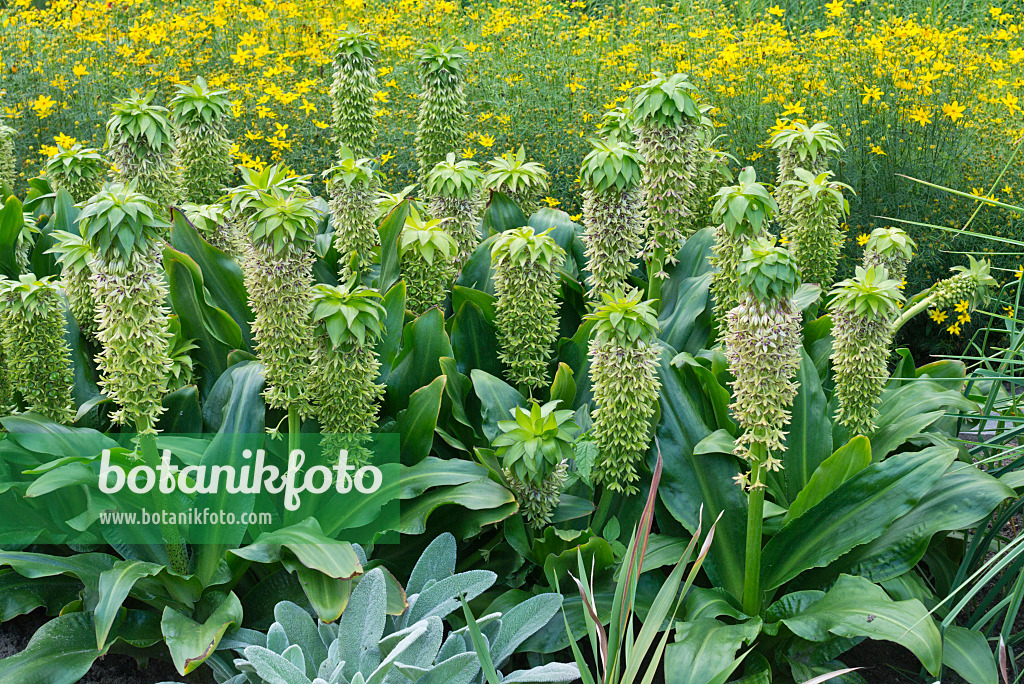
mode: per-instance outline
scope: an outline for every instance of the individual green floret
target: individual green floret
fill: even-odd
[[[542,386],[547,381],[547,366],[558,332],[558,321],[557,317],[560,270],[566,253],[547,232],[538,234],[531,227],[521,227],[501,233],[492,245],[491,253],[493,280],[497,299],[495,303],[497,335],[500,347],[499,358],[509,367],[508,376],[512,382],[532,389]]]
[[[506,195],[516,203],[527,217],[537,211],[541,197],[547,192],[549,174],[540,163],[525,160],[525,149],[521,145],[516,152],[509,151],[503,155],[488,162],[489,167],[484,180],[485,187],[494,192],[500,192]]]
[[[829,170],[816,175],[802,168],[795,168],[793,171],[797,179],[786,181],[784,190],[781,194],[787,198],[790,213],[782,234],[786,238],[790,250],[800,267],[802,282],[816,284],[824,290],[830,288],[834,280],[839,256],[845,238],[839,227],[840,221],[849,214],[849,204],[842,193],[852,190],[848,185],[831,180],[832,174]]]
[[[580,428],[573,420],[574,412],[570,410],[556,410],[559,400],[540,405],[534,400],[528,410],[518,406],[511,410],[512,420],[499,421],[497,425],[502,434],[496,436],[492,443],[501,462],[506,480],[518,503],[520,511],[528,524],[538,529],[550,524],[552,515],[558,504],[566,479],[569,459],[574,458],[573,435]]]
[[[206,242],[228,254],[234,255],[243,253],[246,241],[233,224],[229,206],[224,201],[211,204],[202,204],[186,203],[181,206],[184,215]]]
[[[407,287],[407,308],[416,315],[420,315],[430,308],[443,305],[450,285],[455,275],[458,245],[453,237],[445,230],[443,220],[438,219],[423,221],[417,211],[410,211],[399,241],[399,247],[402,275]]]
[[[376,382],[380,365],[374,346],[382,335],[385,312],[379,292],[359,285],[354,280],[341,287],[319,285],[315,286],[313,318],[316,324],[316,338],[310,382],[310,396],[324,436],[324,447],[331,454],[346,448],[352,457],[349,462],[365,461],[359,442],[352,435],[368,434],[375,425],[375,417],[385,389]]]
[[[456,263],[460,268],[477,247],[480,237],[479,227],[486,204],[482,186],[484,175],[477,163],[469,160],[456,161],[455,153],[449,153],[445,160],[436,164],[426,179],[425,190],[429,198],[429,210],[431,215],[438,218],[447,219],[446,228],[459,245]]]
[[[15,262],[20,272],[29,270],[31,254],[34,248],[36,240],[35,236],[40,233],[35,215],[31,212],[23,212],[21,225],[14,242],[14,251]]]
[[[330,93],[333,105],[332,109],[336,143],[339,147],[351,150],[354,157],[370,157],[376,130],[374,115],[374,98],[378,90],[376,62],[379,58],[379,46],[370,34],[347,27],[339,33],[333,48],[334,71]]]
[[[893,323],[904,297],[899,290],[900,282],[889,278],[886,269],[882,266],[865,269],[857,266],[855,277],[840,282],[830,294],[834,297],[829,305],[832,321],[833,349],[831,357],[835,376],[835,392],[839,402],[837,419],[855,435],[869,435],[874,431],[875,405],[889,376],[887,364],[893,335]]]
[[[712,215],[719,224],[715,231],[715,244],[710,261],[716,269],[711,286],[715,300],[715,314],[720,331],[726,330],[728,313],[739,304],[743,293],[740,283],[740,268],[744,250],[750,241],[764,234],[769,220],[777,208],[775,200],[764,186],[757,182],[754,167],[745,167],[739,174],[739,184],[721,188],[714,196]]]
[[[353,263],[357,273],[363,273],[372,263],[373,249],[380,244],[379,234],[376,227],[376,201],[379,185],[371,160],[366,158],[356,159],[347,147],[341,146],[339,163],[324,172],[330,196],[329,206],[334,226],[334,245],[339,255],[339,271],[342,281],[347,281],[351,276]]]
[[[819,122],[810,127],[799,121],[788,121],[785,128],[776,132],[771,139],[771,146],[778,152],[779,160],[776,187],[776,199],[779,205],[779,215],[785,226],[791,213],[792,188],[785,186],[788,181],[796,180],[795,169],[802,168],[817,176],[828,169],[830,156],[845,150],[843,142],[827,122]]]
[[[61,281],[68,303],[68,307],[79,328],[86,337],[92,340],[97,340],[96,314],[97,306],[92,279],[91,263],[95,258],[92,249],[87,241],[77,234],[55,230],[51,235],[57,242],[47,253],[58,254],[57,259],[61,266]]]
[[[156,90],[151,90],[144,94],[135,93],[130,97],[116,102],[112,107],[113,113],[106,125],[106,149],[116,168],[116,179],[125,184],[134,183],[137,192],[151,198],[159,205],[167,205],[176,201],[176,186],[171,161],[173,144],[172,129],[167,117],[167,108],[152,104]]]
[[[39,279],[31,273],[21,275],[18,282],[6,281],[0,289],[5,311],[3,341],[9,378],[14,388],[22,398],[27,409],[60,423],[70,423],[74,415],[74,405],[72,397],[73,374],[69,348],[64,337],[65,318],[62,298],[58,286],[47,277]]]
[[[463,63],[469,53],[464,49],[450,43],[445,45],[429,44],[415,53],[421,89],[415,143],[420,182],[424,183],[429,173],[437,163],[443,161],[448,153],[457,151],[464,142],[465,106]]]
[[[231,114],[231,104],[226,90],[211,90],[203,77],[197,77],[191,85],[180,85],[170,103],[176,135],[175,162],[180,174],[179,196],[185,200],[200,204],[214,203],[218,198],[223,188],[231,181],[234,171],[231,159],[232,143],[228,136],[226,124]]]
[[[633,260],[640,255],[643,241],[643,222],[638,187],[642,180],[642,161],[631,146],[615,139],[605,140],[590,139],[591,150],[584,159],[581,174],[584,188],[583,219],[585,230],[583,237],[590,274],[587,278],[588,294],[592,300],[599,301],[601,293],[623,290],[633,267]]]
[[[46,175],[50,180],[55,191],[62,188],[67,191],[75,202],[84,202],[101,190],[107,171],[107,164],[97,149],[84,147],[77,143],[66,149],[58,145],[57,152],[48,159],[46,166]]]
[[[864,248],[863,265],[866,270],[872,267],[884,267],[888,272],[890,278],[902,282],[905,277],[909,263],[913,256],[913,251],[917,246],[915,241],[902,229],[898,227],[881,227],[873,230]]]
[[[633,290],[627,295],[602,293],[602,305],[585,318],[594,322],[589,345],[590,375],[596,407],[593,411],[593,438],[598,450],[598,460],[595,466],[595,481],[603,484],[613,491],[636,493],[635,483],[640,477],[637,467],[643,460],[649,444],[650,420],[654,413],[659,392],[658,363],[660,348],[657,337],[660,330],[652,300],[644,301],[640,291]]]
[[[665,278],[664,265],[673,261],[692,227],[691,223],[694,212],[694,197],[699,167],[699,138],[701,131],[701,113],[692,96],[695,88],[682,73],[668,76],[656,71],[652,80],[634,89],[633,121],[637,129],[636,147],[645,161],[643,191],[647,212],[647,245],[645,249],[649,263],[650,295],[653,300],[659,298],[661,281]]]
[[[14,139],[17,134],[15,129],[1,122],[0,123],[0,184],[4,184],[13,189],[15,180],[15,172],[16,164]]]

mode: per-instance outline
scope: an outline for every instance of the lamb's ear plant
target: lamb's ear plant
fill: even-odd
[[[376,62],[379,58],[379,45],[369,33],[347,27],[338,33],[333,48],[334,73],[330,90],[335,138],[340,149],[350,150],[355,157],[371,157],[376,129],[374,115],[374,97],[378,89]]]
[[[466,103],[464,87],[463,63],[469,54],[464,48],[449,43],[444,45],[428,44],[415,53],[421,89],[415,143],[420,182],[424,183],[430,171],[451,152],[456,152],[464,142],[465,110]]]
[[[511,410],[512,420],[498,421],[497,426],[501,432],[491,443],[501,463],[506,480],[518,503],[520,512],[530,526],[539,529],[549,524],[566,481],[569,462],[574,456],[573,434],[580,429],[573,419],[573,410],[557,410],[558,400],[541,405],[534,400],[528,409],[517,407]]]
[[[710,261],[716,268],[711,285],[715,300],[715,314],[720,332],[726,330],[726,315],[740,303],[742,292],[740,281],[740,267],[744,251],[750,241],[764,234],[769,221],[777,208],[776,202],[767,189],[757,181],[753,167],[746,167],[739,173],[738,184],[721,188],[714,196],[712,216],[719,224],[715,231],[715,243]]]
[[[47,161],[45,171],[55,191],[62,188],[66,190],[75,202],[84,202],[100,190],[107,172],[107,165],[98,149],[83,147],[80,143],[76,143],[67,149],[58,145],[57,150]]]
[[[13,189],[15,180],[15,173],[16,163],[14,139],[17,134],[17,130],[0,121],[0,184],[4,184]]]
[[[865,269],[876,267],[883,267],[887,270],[889,277],[900,282],[905,278],[908,266],[913,257],[913,251],[917,247],[916,243],[902,228],[890,226],[876,228],[872,231],[864,248],[862,264]]]
[[[802,282],[817,284],[825,291],[830,288],[834,280],[839,256],[845,237],[840,229],[840,221],[849,214],[849,204],[843,193],[853,191],[848,185],[832,180],[832,172],[826,171],[816,175],[802,168],[794,168],[795,180],[786,181],[780,194],[789,202],[789,212],[783,232],[791,252],[799,264]]]
[[[375,203],[379,189],[379,183],[371,160],[367,158],[356,158],[351,150],[342,144],[339,154],[339,162],[322,174],[327,183],[330,198],[329,203],[334,229],[334,246],[339,255],[339,272],[342,282],[346,281],[354,274],[361,274],[371,265],[374,248],[379,245],[380,240],[376,225],[376,208]]]
[[[156,91],[151,90],[143,94],[135,92],[128,98],[115,102],[111,116],[106,125],[106,150],[116,169],[116,179],[123,184],[133,183],[138,192],[150,198],[161,207],[177,200],[175,176],[171,162],[173,154],[173,134],[171,125],[167,117],[168,110],[164,107],[153,104]]]
[[[564,264],[565,252],[547,232],[537,234],[530,226],[507,230],[498,236],[491,248],[491,257],[496,299],[495,306],[497,335],[500,347],[498,356],[508,367],[508,379],[531,390],[540,387],[547,382],[547,367],[558,332],[558,316],[559,268]]]
[[[448,153],[445,160],[436,164],[427,177],[424,188],[429,199],[428,208],[431,215],[440,219],[446,219],[445,227],[458,244],[457,266],[461,267],[477,247],[480,239],[479,226],[486,204],[483,188],[484,175],[477,163],[470,160],[456,161],[455,153]]]
[[[639,256],[643,245],[643,222],[638,187],[642,180],[642,161],[630,144],[614,139],[605,140],[591,139],[591,150],[584,159],[580,175],[583,182],[583,220],[585,231],[582,239],[586,247],[590,274],[587,279],[588,295],[592,300],[599,301],[601,294],[625,289],[628,278],[634,267],[633,260]]]
[[[57,259],[61,267],[61,283],[67,299],[69,309],[82,333],[92,340],[97,340],[96,312],[97,306],[93,287],[91,264],[94,258],[93,250],[86,239],[77,234],[64,231],[55,231],[51,234],[56,243],[47,253],[57,254]]]
[[[835,394],[839,404],[837,419],[854,435],[870,436],[874,432],[875,405],[889,376],[887,364],[893,335],[893,323],[904,298],[899,290],[900,282],[891,278],[883,265],[866,269],[858,266],[854,277],[840,282],[830,294],[833,298],[829,305],[832,321],[833,349],[831,357],[835,380]]]
[[[729,369],[733,376],[731,412],[743,432],[736,440],[735,454],[749,462],[749,473],[741,473],[736,480],[749,494],[745,566],[748,580],[744,587],[743,606],[746,614],[758,616],[762,598],[758,579],[760,575],[763,515],[767,472],[781,469],[780,453],[785,449],[782,441],[791,416],[790,410],[799,386],[793,379],[800,367],[802,339],[801,312],[792,299],[801,281],[797,264],[787,250],[776,245],[773,237],[760,237],[750,242],[744,249],[740,270],[741,300],[728,314],[725,341]]]
[[[64,337],[65,320],[64,306],[59,288],[49,277],[38,279],[31,273],[21,275],[18,281],[6,281],[0,285],[0,297],[3,301],[3,342],[9,380],[12,386],[21,397],[27,410],[44,416],[58,423],[70,423],[74,415],[74,405],[72,397],[73,374],[69,348]]]
[[[817,176],[826,171],[829,167],[831,157],[845,150],[845,146],[840,138],[827,122],[819,122],[809,126],[800,121],[787,121],[785,127],[777,131],[771,138],[771,147],[777,151],[779,159],[776,186],[776,197],[779,207],[779,216],[784,228],[789,224],[792,210],[792,199],[796,189],[785,184],[798,178],[795,172],[797,168],[802,168]]]
[[[643,192],[647,214],[646,258],[648,262],[649,298],[656,300],[660,298],[661,284],[666,277],[665,264],[674,261],[676,254],[692,230],[693,206],[699,163],[700,110],[693,97],[695,88],[682,73],[668,76],[656,71],[652,79],[634,89],[632,117],[637,133],[636,147],[644,160]]]
[[[520,208],[527,217],[536,212],[541,198],[548,191],[549,175],[541,164],[526,159],[524,146],[520,146],[516,152],[510,151],[488,162],[488,170],[484,181],[487,188],[494,192],[500,192],[511,198]]]
[[[443,305],[449,288],[456,272],[456,260],[459,248],[457,242],[445,229],[445,222],[440,219],[423,220],[416,211],[410,211],[399,240],[399,249],[402,275],[407,287],[407,308],[416,315],[420,315],[432,307]]]
[[[201,204],[216,202],[224,187],[230,182],[234,172],[231,159],[232,143],[228,136],[226,124],[232,110],[227,91],[211,89],[201,75],[188,85],[180,85],[170,103],[176,138],[175,163],[179,171],[179,196],[185,200]]]
[[[949,326],[958,328],[970,321],[970,313],[980,305],[988,301],[991,289],[998,286],[997,280],[991,275],[991,263],[985,259],[976,259],[968,254],[968,266],[960,265],[952,267],[953,275],[934,284],[923,296],[919,295],[912,300],[912,304],[904,310],[894,324],[894,331],[898,331],[905,323],[922,311],[931,308],[933,320],[945,319],[946,315],[954,319]]]
[[[658,374],[658,360],[661,349],[656,339],[660,329],[652,302],[643,300],[642,293],[635,289],[628,293],[602,293],[602,304],[586,318],[594,323],[589,344],[590,377],[594,399],[592,438],[598,449],[598,459],[594,467],[594,480],[611,490],[635,494],[640,476],[638,465],[642,462],[649,443],[650,422],[655,412],[660,385]]]

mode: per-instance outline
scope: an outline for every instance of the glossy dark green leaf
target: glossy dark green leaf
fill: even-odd
[[[970,684],[999,684],[996,660],[993,651],[984,635],[978,631],[952,625],[947,627],[943,636],[943,664],[952,669]]]
[[[378,354],[381,365],[380,372],[381,380],[386,379],[391,372],[402,345],[402,339],[406,313],[405,305],[406,301],[406,283],[399,279],[385,294],[382,301],[385,311],[385,315],[382,322],[384,333],[376,345],[375,350]]]
[[[674,643],[669,643],[665,650],[664,663],[667,684],[707,684],[732,664],[740,649],[754,641],[760,632],[761,621],[757,618],[736,624],[726,624],[712,618],[705,618],[677,624]]]
[[[865,436],[857,436],[822,462],[811,475],[808,482],[799,492],[787,512],[784,524],[801,515],[807,510],[818,503],[844,482],[871,463],[870,443]]]
[[[506,195],[500,192],[491,192],[490,201],[484,213],[482,224],[485,236],[528,225],[527,218],[517,204]]]
[[[520,392],[504,381],[481,370],[473,370],[470,375],[474,391],[481,404],[482,430],[489,444],[501,432],[497,426],[498,421],[511,420],[511,411],[517,406],[527,406],[527,400]]]
[[[787,502],[792,502],[805,487],[817,468],[833,454],[832,427],[829,417],[827,401],[814,362],[805,350],[801,348],[801,365],[795,380],[800,386],[792,408],[790,423],[785,441],[786,450],[782,454],[783,467],[781,475]]]
[[[427,385],[441,374],[440,358],[454,356],[451,344],[444,328],[444,320],[442,312],[436,308],[432,308],[405,327],[402,340],[402,347],[396,359],[394,368],[386,379],[385,413],[395,414],[408,406],[409,397],[418,389]]]
[[[876,423],[876,430],[871,436],[873,460],[877,462],[900,447],[909,438],[941,419],[948,412],[976,412],[979,408],[948,383],[942,383],[930,380],[914,380],[894,390],[885,390],[877,406],[879,413]]]
[[[473,369],[478,369],[499,377],[503,374],[505,367],[498,358],[497,352],[500,348],[495,329],[487,319],[483,310],[473,301],[466,300],[456,311],[451,328],[451,343],[459,372],[468,375]]]
[[[187,385],[164,396],[162,403],[165,410],[158,423],[158,429],[162,432],[173,434],[197,434],[202,432],[203,422],[198,388],[194,385]]]
[[[401,461],[407,465],[413,465],[425,459],[430,453],[447,377],[441,375],[428,385],[417,390],[409,397],[409,407],[400,413],[397,418],[401,443]]]
[[[399,238],[404,227],[410,210],[410,203],[407,198],[397,205],[388,215],[378,227],[381,247],[380,272],[377,289],[382,292],[387,292],[400,277]]]
[[[0,275],[16,281],[20,271],[16,258],[16,247],[18,238],[21,234],[24,223],[23,208],[21,202],[15,197],[11,196],[6,201],[0,213]]]
[[[494,297],[494,287],[491,275],[491,249],[497,237],[492,235],[480,243],[463,266],[463,267],[454,285],[467,289],[479,291]]]
[[[175,667],[182,676],[195,670],[213,653],[224,634],[231,628],[241,626],[243,613],[242,606],[236,595],[232,592],[224,596],[220,603],[205,621],[199,623],[169,607],[164,608],[161,623],[161,630]]]

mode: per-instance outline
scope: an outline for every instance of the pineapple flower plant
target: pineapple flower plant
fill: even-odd
[[[558,334],[558,322],[557,318],[560,271],[565,259],[565,252],[547,232],[536,234],[531,226],[507,230],[498,236],[491,248],[491,260],[496,299],[495,304],[496,315],[495,322],[500,349],[498,355],[500,360],[508,366],[508,380],[532,390],[542,386],[547,381],[547,365]]]
[[[603,113],[597,128],[597,133],[600,138],[605,139],[613,138],[631,144],[635,141],[636,135],[633,125],[631,113],[632,109],[632,103],[628,98],[623,104]]]
[[[63,189],[67,191],[75,202],[83,202],[100,191],[107,173],[107,165],[99,150],[76,143],[68,148],[57,145],[57,152],[50,156],[46,164],[45,172],[55,190]]]
[[[505,194],[516,203],[527,217],[537,211],[540,199],[548,191],[549,175],[542,165],[536,162],[526,160],[524,147],[520,146],[516,152],[510,151],[488,162],[488,168],[484,181],[485,186],[491,191]]]
[[[407,308],[418,316],[433,307],[442,306],[456,271],[456,260],[459,248],[457,242],[444,228],[445,220],[441,219],[423,220],[417,211],[411,210],[403,228],[399,241],[399,251],[402,274],[407,286]]]
[[[339,152],[339,161],[321,174],[327,181],[329,196],[329,207],[334,228],[334,246],[339,256],[339,272],[342,281],[346,280],[353,274],[361,274],[371,265],[373,249],[379,245],[379,235],[376,228],[376,200],[379,189],[379,182],[371,160],[367,158],[356,158],[348,146],[342,145]]]
[[[464,142],[465,110],[466,102],[464,88],[463,62],[469,54],[464,48],[451,44],[440,45],[428,44],[416,52],[421,90],[417,121],[415,146],[420,182],[425,183],[427,177],[436,164],[444,160],[449,152],[456,152]]]
[[[27,410],[39,414],[59,423],[70,424],[74,415],[74,403],[72,397],[73,373],[69,347],[64,337],[64,307],[59,287],[47,277],[38,280],[32,272],[20,276],[18,281],[0,280],[0,321],[3,325],[2,342],[9,386],[21,397]],[[0,397],[0,404],[9,404],[10,394],[7,401]]]
[[[743,293],[740,283],[740,268],[744,251],[750,241],[765,234],[768,223],[777,208],[775,200],[766,188],[757,182],[754,167],[746,167],[739,173],[738,184],[721,188],[714,196],[712,216],[719,224],[714,232],[715,243],[710,261],[716,268],[711,285],[715,300],[715,315],[720,330],[726,330],[728,313],[739,304]]]
[[[477,163],[470,160],[456,161],[455,153],[448,153],[445,159],[434,166],[427,177],[424,188],[428,201],[428,208],[431,215],[438,218],[446,219],[446,228],[458,245],[457,266],[461,267],[473,252],[480,241],[479,227],[486,204],[483,188],[484,175]]]
[[[830,157],[845,150],[843,142],[827,122],[821,122],[808,126],[800,121],[787,121],[785,127],[773,134],[770,144],[777,151],[779,159],[776,186],[776,197],[779,207],[779,217],[784,231],[795,219],[792,215],[792,205],[793,195],[799,189],[785,184],[790,181],[797,180],[796,169],[803,168],[816,177],[827,170]]]
[[[152,104],[157,91],[151,90],[143,94],[136,92],[127,98],[116,102],[112,107],[113,113],[106,125],[106,148],[116,171],[116,177],[122,184],[133,183],[137,192],[152,199],[159,207],[176,201],[176,186],[172,164],[173,144],[173,134],[171,125],[167,117],[168,109]]]
[[[779,196],[784,196],[789,204],[789,219],[782,232],[790,250],[800,267],[802,282],[818,285],[825,292],[833,283],[844,238],[839,226],[841,221],[849,212],[849,204],[842,192],[853,190],[847,185],[831,180],[832,173],[828,170],[816,175],[802,168],[797,168],[792,171],[797,179],[786,181]]]
[[[698,156],[694,186],[693,215],[690,222],[694,231],[713,225],[714,220],[712,215],[714,191],[724,183],[729,183],[734,179],[728,163],[737,161],[731,155],[716,148],[716,127],[711,113],[714,109],[712,105],[705,103],[699,105],[700,123],[697,134],[697,152]]]
[[[330,90],[335,138],[344,159],[344,151],[350,151],[353,157],[371,157],[373,141],[376,133],[374,97],[378,90],[376,62],[379,58],[379,45],[369,33],[347,27],[340,31],[334,43],[333,54],[334,71]]]
[[[228,244],[236,246],[239,251],[233,253],[241,264],[247,259],[251,243],[250,234],[254,230],[253,219],[255,212],[250,205],[260,199],[262,194],[269,193],[281,195],[300,194],[311,197],[309,186],[311,175],[295,175],[282,165],[272,165],[259,171],[241,166],[237,167],[241,177],[241,184],[227,191],[228,212],[225,217],[224,229]]]
[[[192,84],[179,86],[170,102],[171,111],[176,137],[174,156],[175,165],[179,170],[179,196],[195,203],[206,204],[216,201],[224,187],[231,181],[234,171],[231,161],[232,141],[228,138],[226,123],[231,113],[231,104],[228,98],[228,91],[210,89],[204,78],[198,76]]]
[[[375,206],[375,220],[380,221],[387,217],[396,207],[404,201],[408,200],[410,209],[421,215],[427,215],[426,205],[414,195],[417,185],[412,184],[396,192],[390,192],[380,189],[374,202]]]
[[[595,301],[600,301],[601,294],[625,289],[628,278],[634,267],[633,260],[639,256],[643,245],[643,221],[638,187],[642,181],[642,159],[628,143],[612,138],[606,140],[590,139],[591,149],[584,159],[580,175],[583,182],[583,222],[585,229],[583,237],[590,274],[587,278],[588,296]]]
[[[872,231],[864,248],[862,264],[865,269],[873,267],[884,267],[892,279],[902,282],[906,275],[908,266],[912,258],[916,243],[904,230],[898,227],[879,227]]]
[[[596,406],[592,412],[592,440],[598,449],[598,459],[595,465],[595,481],[604,484],[608,489],[632,494],[638,491],[635,483],[641,477],[636,468],[642,461],[650,440],[651,420],[655,413],[660,388],[658,361],[661,349],[658,339],[659,325],[652,301],[644,301],[641,292],[635,289],[628,293],[602,294],[602,305],[585,318],[593,323],[589,345],[590,377]]]
[[[956,319],[950,323],[950,329],[958,332],[961,326],[970,322],[970,313],[980,305],[988,301],[991,288],[997,287],[997,282],[991,274],[991,263],[985,259],[977,259],[968,255],[968,266],[959,265],[952,268],[953,275],[936,283],[922,296],[917,296],[895,322],[894,329],[898,331],[908,320],[925,309],[930,309],[929,316],[938,323],[942,323],[947,317]]]
[[[557,507],[562,490],[566,482],[569,460],[574,457],[573,440],[580,427],[573,420],[574,412],[570,410],[556,410],[559,401],[555,400],[541,405],[534,400],[528,409],[517,406],[511,410],[512,420],[498,421],[497,426],[501,432],[491,443],[501,463],[506,481],[516,498],[520,511],[529,525],[538,529],[550,524],[553,511]]]
[[[875,404],[889,376],[887,364],[893,335],[893,324],[904,298],[899,289],[900,282],[890,278],[885,266],[873,266],[866,269],[858,265],[854,277],[840,282],[830,294],[833,298],[829,304],[834,342],[831,356],[835,382],[835,394],[838,399],[837,419],[855,435],[871,435],[874,430]]]
[[[15,180],[15,171],[16,165],[14,139],[17,134],[17,130],[0,121],[0,186],[5,184],[9,188],[13,188]]]
[[[64,231],[56,230],[51,234],[56,244],[46,253],[55,253],[61,268],[61,284],[67,299],[68,307],[82,333],[91,340],[96,341],[98,331],[96,323],[97,304],[93,287],[91,264],[94,258],[93,250],[88,241],[80,235]]]
[[[245,242],[231,222],[229,206],[221,201],[210,204],[185,203],[180,207],[186,218],[206,242],[228,254],[243,254],[245,247]]]

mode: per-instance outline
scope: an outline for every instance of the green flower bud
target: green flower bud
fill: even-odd
[[[91,264],[95,257],[89,243],[79,235],[63,231],[53,231],[52,236],[57,242],[47,253],[55,253],[62,268],[61,275],[61,283],[68,301],[68,307],[82,333],[92,340],[96,340],[96,303],[93,290]]]
[[[15,180],[15,173],[16,163],[14,141],[17,131],[6,124],[0,123],[0,184],[5,184],[13,189]]]
[[[594,441],[598,450],[598,460],[595,466],[595,481],[603,484],[613,491],[634,493],[638,490],[634,484],[640,477],[636,467],[643,459],[648,446],[648,437],[660,387],[658,376],[658,360],[660,349],[657,340],[659,325],[651,301],[643,301],[641,293],[635,289],[627,295],[602,293],[602,305],[585,318],[595,322],[589,345],[590,376],[596,407],[592,412]]]
[[[785,182],[785,195],[789,204],[789,213],[785,218],[786,224],[782,233],[788,241],[790,250],[800,266],[802,281],[819,285],[825,291],[831,286],[835,277],[837,262],[845,238],[839,228],[840,220],[849,213],[849,205],[843,194],[844,190],[853,192],[849,186],[831,180],[832,172],[826,171],[816,175],[802,168],[794,168],[796,179]]]
[[[171,126],[167,118],[167,108],[151,104],[157,91],[151,90],[144,94],[134,92],[131,97],[116,102],[113,106],[113,113],[106,126],[106,149],[116,168],[116,178],[123,183],[134,183],[140,193],[151,198],[161,207],[177,201],[174,174],[170,161],[173,143]]]
[[[898,227],[881,227],[873,230],[864,248],[863,265],[866,270],[872,267],[884,267],[891,278],[900,282],[905,278],[908,265],[913,256],[913,251],[917,246],[915,241],[902,229]]]
[[[107,164],[97,149],[84,147],[77,143],[68,149],[58,146],[57,152],[48,159],[46,166],[46,174],[55,190],[63,188],[69,193],[74,201],[83,202],[98,192],[102,187],[107,171]]]
[[[399,241],[399,251],[403,276],[407,287],[407,308],[416,315],[420,315],[430,308],[443,305],[450,285],[455,275],[458,243],[445,231],[442,220],[423,221],[417,212],[410,211]]]
[[[352,276],[351,267],[354,258],[359,274],[372,265],[372,252],[380,242],[375,219],[376,209],[375,202],[378,189],[378,182],[370,159],[364,158],[356,159],[348,148],[342,145],[339,163],[324,172],[323,176],[328,179],[329,203],[335,232],[334,245],[339,255],[339,271],[342,281],[348,280]]]
[[[484,176],[477,163],[469,160],[456,161],[455,153],[449,153],[444,161],[437,163],[426,179],[425,191],[429,197],[429,212],[436,217],[446,219],[446,228],[460,247],[455,261],[461,267],[479,244],[479,227],[486,204],[482,186]]]
[[[557,296],[559,289],[559,270],[565,258],[565,252],[547,232],[538,235],[529,226],[504,231],[493,243],[491,253],[494,286],[497,299],[495,303],[497,336],[500,345],[499,358],[509,366],[509,379],[514,383],[532,388],[540,387],[547,381],[547,364],[558,333]]]
[[[232,141],[228,138],[226,123],[231,112],[231,107],[226,90],[211,90],[203,77],[197,77],[192,84],[179,86],[170,104],[176,132],[175,163],[180,172],[180,196],[193,202],[202,204],[216,202],[224,187],[231,181],[234,171],[231,160]]]
[[[809,127],[800,121],[788,121],[786,127],[776,132],[771,139],[771,146],[778,152],[779,158],[778,173],[776,185],[776,197],[779,207],[779,216],[785,220],[791,213],[792,196],[794,189],[785,185],[788,181],[796,180],[795,168],[803,168],[817,176],[827,170],[830,156],[846,150],[841,140],[828,123],[820,122]]]
[[[537,211],[540,199],[548,191],[549,173],[538,163],[526,160],[524,147],[520,146],[516,152],[508,151],[503,155],[488,162],[489,169],[483,182],[490,191],[504,193],[517,204],[526,216],[530,216]]]
[[[421,90],[415,144],[421,183],[425,181],[431,169],[445,158],[448,153],[457,151],[464,140],[465,104],[463,61],[469,56],[466,50],[453,44],[441,45],[429,44],[416,52]]]
[[[379,58],[379,46],[370,34],[347,27],[338,34],[333,50],[334,72],[330,93],[333,105],[333,118],[336,141],[340,148],[351,150],[354,157],[370,157],[376,132],[374,113],[374,97],[378,89],[376,62]]]

